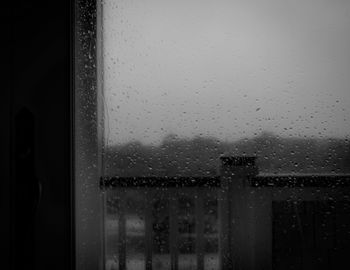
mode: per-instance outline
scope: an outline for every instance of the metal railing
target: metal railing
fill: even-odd
[[[107,215],[114,221],[116,238],[106,235],[106,240],[111,246],[106,248],[115,263],[115,269],[167,269],[171,270],[186,269],[279,269],[274,260],[275,245],[277,236],[274,223],[277,218],[275,209],[278,202],[293,202],[338,200],[343,201],[350,201],[350,175],[259,175],[255,163],[255,157],[223,157],[220,176],[214,177],[114,177],[101,179],[101,185],[106,191],[107,204],[112,210]],[[137,267],[128,258],[128,252],[142,254]],[[298,209],[293,214],[301,227],[302,220],[298,219]],[[328,270],[333,266],[330,262]],[[210,251],[210,245],[215,246]]]
[[[138,239],[135,245],[141,245],[138,252],[143,252],[143,269],[172,269],[176,270],[184,267],[182,262],[186,259],[192,261],[187,263],[196,269],[205,269],[205,265],[215,265],[219,264],[220,244],[220,219],[220,177],[188,177],[172,178],[142,177],[140,178],[111,178],[104,182],[103,186],[108,186],[107,197],[114,206],[115,213],[111,213],[118,224],[118,247],[114,249],[118,255],[115,260],[118,265],[118,269],[132,269],[130,264],[128,268],[127,258],[128,242],[132,241],[131,238]],[[211,241],[216,247],[216,256],[211,253],[212,263],[208,262],[208,256],[205,249]],[[132,237],[131,231],[133,226],[136,232]],[[157,245],[164,246],[162,251]],[[163,264],[161,261],[159,257],[163,257]],[[135,224],[140,227],[135,229]]]

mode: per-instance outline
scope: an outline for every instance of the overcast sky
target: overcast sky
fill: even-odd
[[[123,143],[137,139],[145,143],[159,143],[166,134],[173,133],[186,138],[197,135],[212,136],[227,140],[253,136],[265,130],[284,136],[344,137],[350,135],[350,0],[131,0],[105,0],[103,5],[104,85],[106,121],[105,127],[108,144]]]

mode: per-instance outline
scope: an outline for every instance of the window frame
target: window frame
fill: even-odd
[[[73,146],[74,179],[73,196],[74,200],[73,221],[75,260],[74,264],[76,270],[89,270],[104,269],[104,223],[103,219],[104,213],[104,199],[99,180],[102,174],[103,120],[103,97],[101,76],[102,56],[101,4],[101,0],[75,0],[74,5],[74,39],[73,43],[74,51],[73,63],[74,68],[73,119]]]

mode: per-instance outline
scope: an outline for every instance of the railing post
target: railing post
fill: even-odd
[[[203,195],[204,195],[203,191],[199,188],[198,188],[196,193],[195,206],[195,216],[196,226],[195,224],[196,230],[196,252],[197,266],[197,270],[204,270],[204,204]]]
[[[223,264],[221,269],[229,269],[252,270],[255,266],[255,248],[254,244],[255,240],[254,215],[254,195],[253,190],[250,184],[250,177],[257,175],[258,170],[255,164],[255,157],[221,157],[222,166],[221,169],[222,189],[226,194],[222,203],[224,214],[221,218],[228,225],[223,224],[222,227],[225,230],[221,233],[227,233],[227,243],[225,245],[228,252],[228,258],[225,258],[225,254],[222,254],[223,259]],[[226,221],[224,216],[226,216]]]
[[[253,198],[254,222],[254,269],[265,270],[271,270],[272,268],[272,215],[272,190],[267,187],[260,188],[256,186],[253,190]]]
[[[126,268],[126,201],[125,203],[126,198],[124,191],[120,192],[119,203],[119,215],[118,234],[119,238],[118,245],[119,265],[119,269],[121,270],[125,270]]]
[[[153,206],[153,193],[151,189],[147,189],[147,192],[145,192],[145,207],[146,205],[145,214],[145,256],[146,270],[152,270],[152,261],[153,241],[153,220],[152,216]]]
[[[224,270],[233,269],[231,252],[231,248],[230,218],[231,214],[229,204],[230,198],[228,193],[229,187],[228,182],[225,176],[224,176],[224,170],[221,174],[221,187],[218,192],[218,212],[219,234],[219,269]]]
[[[169,220],[170,244],[169,242],[170,247],[171,265],[171,270],[178,270],[178,252],[179,254],[178,245],[178,216],[177,218],[178,212],[178,195],[176,191],[171,189],[168,191],[169,197]]]

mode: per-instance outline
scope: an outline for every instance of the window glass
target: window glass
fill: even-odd
[[[225,265],[225,256],[243,266],[248,255],[225,255],[224,252],[235,254],[235,233],[245,226],[251,245],[247,244],[247,252],[256,252],[255,263],[259,262],[260,247],[265,243],[259,235],[262,228],[273,233],[267,238],[271,252],[267,255],[276,269],[285,269],[288,260],[306,264],[296,247],[301,245],[311,265],[326,263],[331,269],[349,249],[348,241],[337,251],[337,244],[326,244],[320,240],[329,236],[335,242],[337,232],[344,240],[350,233],[349,216],[345,214],[349,198],[346,184],[338,188],[324,184],[334,180],[329,176],[350,174],[350,75],[350,2],[339,0],[332,1],[320,0],[248,0],[151,0],[147,1],[103,0],[102,5],[102,55],[104,110],[104,151],[103,176],[111,185],[106,185],[105,242],[106,269],[219,269]],[[249,188],[241,206],[256,211],[251,215],[255,225],[265,209],[269,219],[262,219],[261,225],[250,230],[250,220],[247,213],[247,224],[234,225],[240,202],[227,196],[221,201],[223,185],[220,156],[256,156],[256,182],[260,189]],[[310,223],[311,216],[326,228],[322,237]],[[225,194],[234,194],[234,187],[229,183]],[[309,185],[312,195],[306,194],[303,188]],[[341,226],[331,218],[347,221]],[[272,183],[273,188],[265,188],[262,183]],[[323,263],[324,253],[331,259]],[[296,178],[273,178],[277,175]],[[284,188],[284,179],[291,184]],[[171,186],[172,180],[182,183]],[[222,184],[215,184],[218,176]]]

